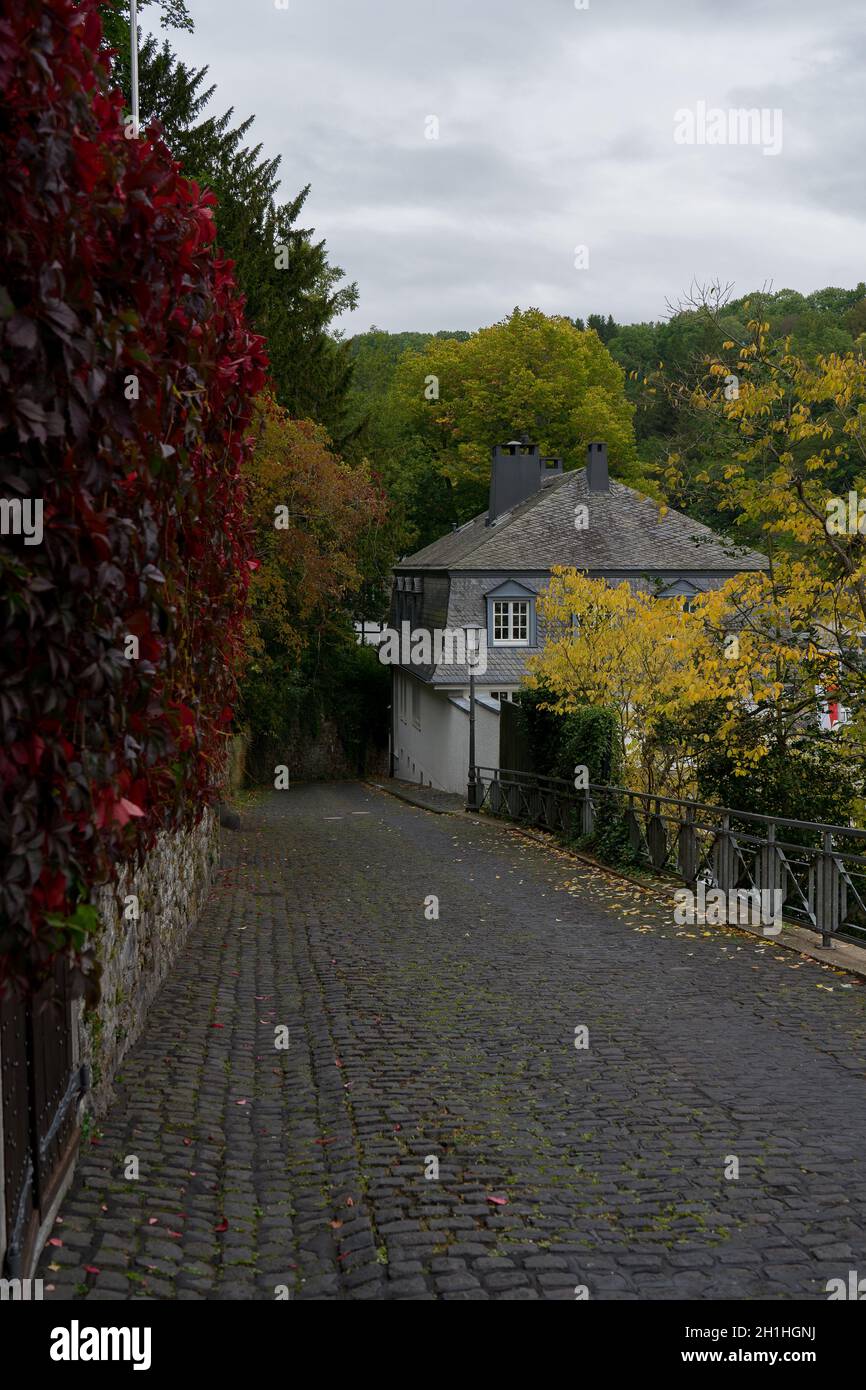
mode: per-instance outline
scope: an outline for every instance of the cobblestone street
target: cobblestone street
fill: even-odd
[[[123,1066],[114,1105],[89,1139],[38,1273],[53,1298],[320,1298],[573,1299],[578,1285],[592,1298],[826,1298],[826,1280],[866,1268],[866,993],[860,980],[735,930],[676,927],[667,903],[498,823],[425,811],[361,784],[305,785],[264,796],[244,811],[242,832],[223,836],[223,864],[206,909]],[[430,894],[438,898],[438,921],[424,915]],[[575,1048],[575,1029],[588,1028],[589,1047]],[[124,1177],[130,1155],[139,1161],[138,1179]]]

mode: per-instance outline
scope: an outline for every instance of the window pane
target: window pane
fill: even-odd
[[[530,601],[526,600],[493,600],[493,611],[492,635],[495,642],[512,642],[527,643],[529,638]]]

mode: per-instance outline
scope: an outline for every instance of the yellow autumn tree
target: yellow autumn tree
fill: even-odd
[[[693,791],[689,746],[659,746],[658,731],[691,698],[698,702],[713,694],[703,674],[706,651],[702,628],[678,602],[660,602],[624,583],[614,587],[570,569],[556,567],[547,590],[539,596],[539,614],[545,629],[545,646],[529,661],[527,684],[550,692],[549,707],[562,714],[586,705],[611,709],[616,719],[621,764],[627,785],[643,790],[683,795]]]
[[[804,614],[775,608],[772,583],[765,574],[744,574],[697,598],[688,609],[682,599],[663,599],[624,583],[614,587],[570,569],[556,568],[546,591],[539,596],[539,612],[547,634],[544,648],[530,659],[527,683],[549,695],[545,706],[563,714],[584,705],[609,708],[616,717],[623,777],[636,790],[679,796],[699,794],[698,770],[710,742],[722,739],[735,771],[745,776],[771,751],[791,741],[803,728],[817,728],[816,688],[824,670],[822,653],[802,641]]]
[[[848,734],[863,743],[866,696],[866,356],[860,344],[855,352],[821,355],[809,361],[792,353],[789,340],[773,340],[758,297],[741,341],[721,335],[721,304],[703,302],[702,309],[720,324],[720,352],[707,359],[705,383],[687,393],[689,409],[708,418],[715,416],[736,427],[733,456],[692,472],[680,454],[670,454],[663,476],[670,489],[687,496],[690,482],[711,489],[720,512],[734,517],[734,529],[766,552],[770,568],[762,580],[760,602],[751,594],[752,622],[769,647],[775,638],[790,642],[817,669],[818,683],[838,696],[852,718]]]

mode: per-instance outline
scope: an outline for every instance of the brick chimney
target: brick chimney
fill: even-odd
[[[548,476],[562,472],[562,459],[542,457],[538,445],[530,442],[527,435],[523,434],[520,440],[513,439],[504,444],[496,445],[492,451],[492,457],[487,525],[491,525],[501,515],[509,511],[541,488]]]
[[[587,484],[589,492],[608,492],[610,488],[607,451],[607,445],[603,442],[595,442],[588,444],[586,470]]]

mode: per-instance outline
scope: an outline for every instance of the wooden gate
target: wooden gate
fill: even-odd
[[[534,771],[529,743],[521,717],[521,712],[518,706],[510,701],[503,701],[501,705],[499,727],[499,750],[500,754],[499,767],[529,773]]]
[[[2,1273],[8,1278],[27,1277],[42,1229],[75,1158],[79,1138],[78,1103],[88,1084],[87,1068],[79,1067],[67,962],[57,961],[53,977],[29,1000],[10,998],[0,1003],[0,1089],[2,1096],[3,1176],[6,1250]]]

